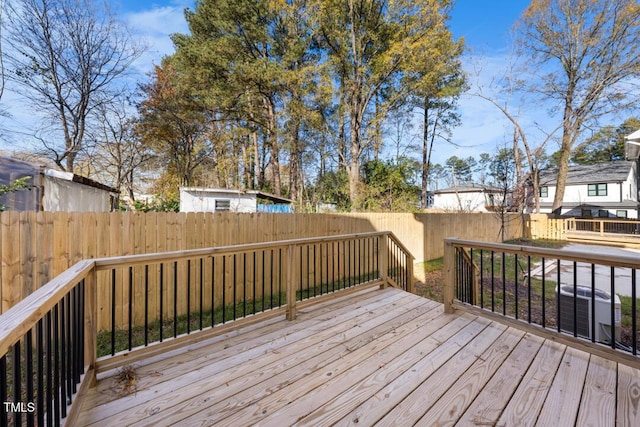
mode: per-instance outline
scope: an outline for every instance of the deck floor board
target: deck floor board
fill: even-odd
[[[298,425],[303,426],[436,425],[558,425],[563,422],[573,425],[640,425],[640,371],[469,313],[444,314],[440,304],[396,289],[357,292],[303,308],[295,321],[277,319],[243,328],[134,365],[138,378],[136,393],[125,396],[117,393],[118,380],[114,372],[107,373],[83,400],[78,425],[105,426]]]

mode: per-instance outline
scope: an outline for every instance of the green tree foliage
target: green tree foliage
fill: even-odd
[[[186,15],[190,33],[173,35],[176,53],[164,61],[161,68],[170,65],[176,71],[164,70],[164,74],[180,82],[171,86],[180,89],[183,99],[203,110],[204,123],[211,132],[207,135],[215,168],[229,172],[221,186],[254,187],[288,195],[301,203],[305,193],[309,201],[336,198],[331,194],[309,197],[309,191],[329,190],[321,183],[307,183],[309,174],[326,181],[342,169],[347,172],[349,206],[358,210],[362,203],[363,180],[361,164],[363,155],[375,145],[378,154],[382,149],[382,138],[391,113],[428,94],[434,99],[454,94],[447,87],[459,65],[457,61],[462,43],[453,41],[446,24],[451,4],[448,0],[391,1],[369,0],[356,2],[352,0],[200,0]],[[319,166],[316,173],[305,171],[314,163]]]
[[[373,160],[362,164],[364,189],[363,206],[366,210],[375,211],[416,211],[419,204],[420,187],[413,183],[418,171],[418,166],[416,162],[405,157],[400,157],[397,162]]]
[[[477,161],[471,156],[467,157],[466,159],[455,156],[452,156],[445,161],[445,166],[453,180],[452,185],[471,182],[472,180],[473,173],[477,165]]]
[[[0,197],[5,195],[9,193],[15,192],[27,189],[30,189],[34,186],[26,181],[30,180],[33,177],[27,176],[25,177],[19,178],[8,184],[0,185]],[[0,212],[5,211],[7,207],[0,203]]]
[[[625,122],[618,126],[605,126],[577,146],[572,156],[571,161],[576,164],[591,164],[619,160],[624,160],[625,137],[640,128],[640,119],[636,118],[629,118]]]

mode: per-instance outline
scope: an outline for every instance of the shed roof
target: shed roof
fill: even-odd
[[[624,182],[628,177],[634,162],[624,160],[584,165],[570,166],[567,175],[567,184],[572,185],[593,183],[616,182]],[[546,169],[540,171],[539,178],[540,185],[555,185],[557,181],[557,169]]]
[[[487,185],[474,183],[465,183],[458,185],[444,188],[434,191],[434,194],[455,193],[470,193],[474,192],[489,193],[498,193],[503,191],[503,189]]]
[[[181,187],[179,191],[193,192],[210,193],[214,194],[239,195],[255,195],[259,199],[267,200],[276,203],[290,204],[294,202],[290,199],[260,191],[254,190],[227,189],[217,188],[191,187]]]

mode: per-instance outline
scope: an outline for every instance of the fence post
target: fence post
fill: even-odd
[[[443,292],[444,312],[451,315],[454,311],[452,305],[455,295],[454,288],[455,290],[455,248],[452,241],[449,239],[445,239],[444,250],[444,285]]]
[[[414,285],[415,281],[414,276],[414,259],[412,255],[411,254],[407,254],[407,281],[408,279],[407,287],[407,291],[411,293],[414,293]]]
[[[295,320],[297,315],[296,310],[296,292],[294,279],[295,277],[295,253],[296,245],[291,243],[287,248],[286,291],[286,300],[287,304],[286,317],[287,320]]]
[[[92,386],[96,383],[95,369],[97,354],[97,272],[94,264],[93,268],[86,277],[85,282],[85,291],[84,311],[85,322],[84,329],[84,351],[85,365],[89,366],[88,374],[92,376],[89,379],[89,385]]]
[[[378,261],[380,278],[382,281],[380,288],[383,289],[388,286],[388,259],[389,255],[388,246],[388,234],[383,234],[378,237],[379,246],[378,257]]]

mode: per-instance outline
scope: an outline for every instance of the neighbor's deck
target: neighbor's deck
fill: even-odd
[[[224,335],[137,367],[136,392],[123,398],[122,387],[114,377],[102,379],[84,400],[79,425],[137,425],[160,426],[222,425],[237,426],[260,425],[387,425],[391,426],[453,424],[466,425],[640,425],[640,371],[470,314],[445,315],[441,304],[395,289],[362,291],[301,310],[296,321],[277,319]]]

